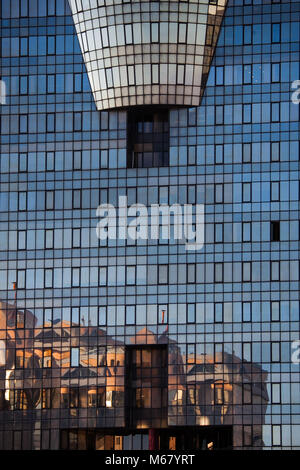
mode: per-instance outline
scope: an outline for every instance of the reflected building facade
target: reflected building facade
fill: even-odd
[[[166,450],[225,449],[300,449],[300,405],[299,364],[292,360],[292,342],[299,340],[299,104],[292,101],[292,84],[299,79],[299,1],[206,0],[182,1],[6,0],[1,6],[2,56],[1,78],[6,95],[1,105],[0,316],[0,449],[162,449]],[[205,243],[201,250],[187,251],[184,240],[164,239],[158,226],[159,239],[97,239],[97,207],[101,204],[118,205],[119,196],[127,196],[129,204],[205,205]]]
[[[2,303],[1,316],[8,319],[7,331],[9,339],[3,340],[6,360],[1,365],[1,425],[6,429],[5,446],[10,448],[17,431],[23,447],[30,448],[34,447],[42,435],[50,433],[53,448],[80,450],[87,449],[110,450],[148,449],[152,442],[152,449],[180,450],[196,448],[206,450],[209,444],[218,448],[242,447],[241,434],[242,426],[235,423],[235,417],[247,410],[248,422],[243,419],[249,433],[248,442],[254,442],[257,449],[264,445],[262,429],[269,399],[266,384],[268,375],[261,367],[227,353],[208,356],[182,355],[180,346],[165,333],[158,335],[144,327],[129,339],[128,345],[108,336],[104,330],[96,327],[87,327],[59,321],[54,324],[37,327],[34,315],[27,309],[28,326],[24,324],[24,312],[17,310],[14,305]]]

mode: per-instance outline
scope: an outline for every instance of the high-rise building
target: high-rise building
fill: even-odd
[[[1,91],[0,322],[0,449],[190,450],[195,449],[300,449],[299,221],[300,0],[191,0],[187,1],[103,0],[4,0],[1,5]]]

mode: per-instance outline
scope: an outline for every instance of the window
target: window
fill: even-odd
[[[106,286],[107,284],[107,267],[100,267],[99,270],[99,285],[102,286]]]
[[[26,271],[24,270],[17,270],[17,288],[20,289],[25,289],[26,283]]]
[[[81,190],[73,190],[73,208],[76,209],[80,209],[81,207]]]
[[[251,320],[251,303],[249,302],[243,302],[242,305],[242,321],[245,322],[250,322]]]
[[[52,326],[53,312],[52,308],[45,308],[44,311],[44,316],[43,327],[50,327]]]
[[[73,229],[72,232],[72,247],[75,248],[80,248],[81,244],[81,230],[79,229]]]
[[[28,15],[28,1],[26,0],[20,2],[20,15],[23,17],[27,17]],[[16,6],[18,10],[18,1],[17,4],[14,5],[15,8]]]
[[[183,23],[179,23],[179,33],[178,42],[181,43],[186,43],[186,38],[187,24],[182,22]]]
[[[136,267],[134,266],[127,266],[126,271],[126,284],[131,285],[135,285],[136,283]]]
[[[223,162],[223,145],[216,145],[215,150],[215,163],[218,164],[222,164]]]
[[[161,167],[169,165],[169,112],[164,110],[146,111],[129,110],[127,116],[128,121],[127,124],[128,133],[127,138],[128,143],[127,154],[127,168],[133,168]]]
[[[55,53],[55,36],[47,36],[47,55],[54,55]]]
[[[72,286],[75,287],[79,287],[80,283],[80,268],[72,268]]]
[[[221,303],[216,303],[215,306],[215,323],[222,323],[223,321],[223,304]]]
[[[27,193],[25,192],[19,192],[18,195],[18,210],[21,211],[26,211],[27,207]]]
[[[242,224],[243,232],[243,242],[251,242],[251,223],[247,222],[245,222]]]
[[[52,288],[53,286],[53,269],[49,268],[47,269],[45,269],[45,279],[44,277],[45,288]]]
[[[195,283],[196,279],[196,265],[194,264],[188,264],[187,267],[187,282],[190,283]]]
[[[273,221],[271,222],[271,226],[270,235],[271,241],[280,241],[280,222],[278,221]]]
[[[27,133],[28,131],[28,115],[27,115],[24,114],[19,116],[19,132],[22,133]]]
[[[252,121],[252,105],[250,104],[244,104],[243,107],[243,123],[251,123]]]
[[[224,83],[224,67],[220,66],[217,66],[216,69],[216,85],[223,85]]]
[[[279,201],[280,199],[280,183],[278,182],[271,182],[271,201]]]
[[[76,387],[71,387],[69,391],[69,398],[70,402],[69,404],[70,408],[78,408],[79,404],[79,389]]]
[[[216,284],[217,283],[222,283],[223,281],[223,263],[215,263],[215,271],[214,276]]]
[[[215,243],[221,243],[223,242],[223,238],[224,226],[222,223],[216,223],[215,226]]]
[[[279,261],[271,261],[271,276],[271,281],[279,281],[280,279],[280,272],[279,265],[280,265]]]
[[[74,92],[81,92],[82,90],[82,74],[80,73],[75,73],[74,76]]]
[[[188,185],[187,190],[188,188],[188,204],[195,204],[196,202],[196,186],[194,185]]]
[[[281,402],[281,384],[279,383],[272,383],[272,394],[271,399],[272,403],[276,404],[276,403],[280,404]]]
[[[18,368],[23,368],[24,366],[24,357],[25,353],[24,349],[16,349],[15,352],[15,366],[18,370]]]
[[[98,324],[99,326],[103,326],[106,325],[106,307],[99,307],[98,316]]]
[[[25,153],[20,153],[19,156],[19,172],[26,172],[27,170],[27,154]]]
[[[97,395],[96,390],[91,389],[91,390],[88,391],[87,402],[88,409],[89,408],[95,408],[97,405]]]
[[[272,302],[271,303],[271,321],[279,321],[280,319],[280,302],[278,301],[274,301]]]
[[[79,151],[75,151],[73,155],[73,169],[76,170],[80,170],[81,168],[82,163],[81,162],[81,152]]]
[[[251,84],[252,82],[252,66],[250,65],[244,65],[243,76],[243,80],[244,84]]]
[[[272,82],[279,82],[280,80],[280,64],[278,63],[273,63],[272,66]]]
[[[243,277],[243,282],[251,282],[251,263],[249,262],[244,262],[242,263],[243,267],[242,275]]]
[[[245,24],[244,29],[244,44],[252,44],[252,27],[251,25],[247,26]]]
[[[79,362],[80,350],[78,347],[72,347],[71,350],[71,367],[77,367],[79,366]]]
[[[280,160],[280,146],[279,142],[273,142],[271,145],[271,160],[272,162],[276,162]]]
[[[41,365],[45,368],[51,367],[52,363],[52,353],[51,349],[44,349],[43,352],[43,365]]]
[[[271,361],[274,362],[279,362],[280,360],[280,343],[278,342],[275,342],[271,343]]]
[[[54,192],[52,191],[46,191],[46,210],[53,210],[54,208]]]
[[[224,348],[224,344],[220,343],[215,343],[214,346],[214,359],[216,363],[223,363],[224,359],[224,355],[223,352]]]
[[[73,116],[74,122],[74,131],[81,131],[82,129],[82,113],[80,112],[75,112]]]
[[[18,231],[18,250],[25,250],[26,248],[26,231]]]
[[[272,24],[272,43],[276,43],[280,42],[281,32],[281,27],[280,23],[276,23]]]
[[[187,319],[188,323],[195,323],[195,304],[188,304],[187,314],[188,312]]]
[[[195,165],[196,163],[196,146],[189,146],[188,149],[188,165]]]
[[[61,391],[61,408],[67,409],[68,407],[69,409],[69,396],[68,389],[66,388],[62,388]]]
[[[127,305],[126,308],[126,324],[129,325],[134,325],[135,323],[135,306],[133,305]]]
[[[215,203],[223,203],[223,185],[221,184],[216,184],[215,187]]]
[[[20,76],[20,94],[22,95],[26,95],[28,92],[28,76]]]
[[[136,391],[136,407],[139,408],[151,408],[151,389],[149,388],[137,388]]]
[[[158,310],[157,311],[158,319],[158,323],[163,324],[168,322],[168,316],[167,307],[166,305],[164,306],[159,306]],[[145,313],[145,309],[142,309],[138,308],[137,311],[137,321],[140,321],[142,315],[144,319],[145,317],[143,314],[142,310],[144,310],[144,315]],[[155,307],[152,309],[154,310],[157,308]]]
[[[55,75],[47,75],[47,92],[48,94],[53,93],[55,93]]]
[[[215,109],[215,121],[216,125],[220,125],[223,124],[224,120],[224,110],[223,106],[216,106]]]
[[[158,265],[158,283],[161,284],[167,284],[168,282],[168,265]]]
[[[99,387],[97,391],[97,403],[98,407],[105,407],[106,405],[106,391],[105,387]]]
[[[273,102],[275,103],[271,103],[271,121],[274,122],[279,122],[280,120],[280,103],[278,102]]]
[[[275,446],[280,446],[282,441],[281,440],[281,426],[279,425],[272,425],[272,445]]]
[[[159,204],[168,204],[169,202],[169,187],[165,186],[161,186],[160,188],[159,186]]]
[[[247,144],[243,144],[243,161],[244,163],[248,163],[251,162],[251,144],[249,143],[245,143]]]
[[[16,316],[16,328],[24,328],[25,326],[25,315],[24,311],[18,310],[17,309]]]
[[[45,409],[50,409],[52,406],[52,389],[48,388],[46,389],[42,389],[42,408]]]
[[[27,56],[28,54],[28,38],[26,37],[21,37],[20,40],[20,55],[23,56]]]
[[[47,127],[47,132],[54,132],[55,130],[55,114],[53,113],[48,113],[47,116],[47,121],[46,119]]]
[[[54,152],[47,152],[46,155],[46,171],[54,171]]]
[[[53,242],[54,238],[53,233],[54,233],[52,229],[50,229],[45,231],[45,248],[48,249],[53,249]]]
[[[251,184],[249,183],[243,183],[243,202],[251,202]]]

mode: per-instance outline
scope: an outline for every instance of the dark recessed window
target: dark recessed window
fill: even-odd
[[[280,241],[280,222],[278,221],[272,221],[271,224],[271,241]]]
[[[169,165],[169,114],[168,110],[148,110],[143,109],[139,110],[132,110],[128,111],[128,123],[127,168],[139,168],[162,167]]]

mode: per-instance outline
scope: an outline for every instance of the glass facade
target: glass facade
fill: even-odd
[[[112,0],[71,2],[72,12],[67,0],[5,0],[1,6],[1,131],[0,284],[0,449],[171,449],[300,449],[299,216],[299,68],[300,1],[228,0],[212,62],[207,63],[206,77],[197,90],[197,105],[191,98],[193,91],[172,89],[172,97],[189,96],[189,101],[152,101],[153,96],[163,96],[164,64],[171,64],[168,56],[184,54],[189,62],[178,62],[178,71],[168,66],[168,80],[178,80],[180,66],[185,86],[189,65],[196,64],[197,52],[185,35],[181,45],[180,32],[187,19],[174,26],[168,15],[150,21],[148,14],[160,5],[165,11],[201,13],[203,5],[216,7],[223,2],[180,1],[176,2],[119,2]],[[117,208],[119,198],[127,196],[128,205],[205,205],[205,244],[200,250],[188,251],[183,239],[164,237],[164,225],[157,222],[157,238],[97,237],[97,207],[106,203]],[[129,76],[118,75],[112,68],[153,64],[147,54],[150,38],[161,70],[157,84],[128,87]],[[96,46],[89,30],[108,38],[110,46],[102,68],[92,62],[104,60],[93,50],[82,53],[83,25],[87,32],[87,44]],[[175,30],[181,51],[164,50],[162,36]],[[146,39],[135,45],[130,44],[123,27],[129,32],[137,22]],[[100,69],[113,78],[110,89],[102,78],[96,82]],[[99,27],[98,7],[106,10],[107,19]],[[117,101],[133,92],[133,101]],[[79,8],[91,13],[79,18]]]
[[[119,0],[104,1],[90,0],[69,0],[78,37],[88,74],[96,105],[99,110],[136,105],[198,105],[202,94],[218,37],[227,0],[154,1],[142,0],[129,1]]]

